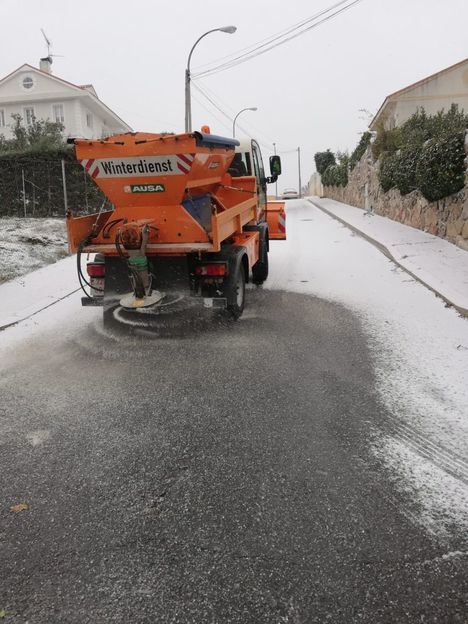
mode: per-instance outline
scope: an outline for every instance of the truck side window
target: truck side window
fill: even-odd
[[[260,151],[257,144],[252,140],[252,151],[254,163],[255,174],[257,178],[258,185],[261,186],[265,183],[265,177],[262,159]]]
[[[228,170],[228,171],[233,177],[237,177],[251,175],[250,154],[247,152],[237,152]]]
[[[258,160],[258,156],[257,151],[254,145],[252,145],[252,152],[254,168],[254,173],[257,179],[257,183],[260,187],[261,183],[259,169],[260,169]]]
[[[242,153],[236,153],[232,162],[228,170],[228,172],[234,177],[239,177],[247,175],[247,170],[244,162],[242,158]]]
[[[246,166],[247,170],[247,175],[252,175],[252,167],[251,163],[250,154],[249,152],[243,152],[242,154],[245,161]]]
[[[257,189],[259,205],[262,212],[266,203],[267,198],[266,191],[266,181],[260,149],[257,143],[252,140],[252,155],[254,166],[255,174],[257,182]]]

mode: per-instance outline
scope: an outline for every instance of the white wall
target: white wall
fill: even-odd
[[[311,175],[308,184],[308,194],[311,196],[316,196],[323,197],[323,187],[320,174],[316,172]]]
[[[389,117],[386,123],[387,128],[401,125],[420,108],[424,108],[427,114],[434,114],[443,109],[448,110],[453,102],[455,103],[468,114],[468,62],[426,82],[395,98],[394,105],[394,111]]]

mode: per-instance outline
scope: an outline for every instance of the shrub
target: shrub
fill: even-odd
[[[382,156],[380,164],[379,173],[380,184],[384,192],[386,192],[392,188],[396,186],[396,180],[397,156],[394,154],[390,154],[386,153]]]
[[[367,148],[370,143],[371,137],[371,132],[364,132],[361,137],[360,141],[354,150],[351,154],[349,161],[351,170],[353,169],[360,160],[365,152]]]
[[[465,130],[468,126],[468,117],[453,104],[448,112],[440,111],[434,115],[427,115],[423,109],[419,110],[400,127],[390,130],[379,128],[372,149],[374,157],[380,157],[381,161],[379,177],[384,192],[395,186],[404,195],[418,188],[429,201],[435,201],[460,190],[464,184],[465,165],[464,136]]]
[[[416,168],[420,155],[420,149],[416,148],[406,148],[398,152],[396,156],[397,161],[397,165],[395,173],[396,177],[395,179],[396,185],[403,196],[411,192],[417,188],[416,179]]]
[[[328,149],[324,152],[317,152],[314,157],[315,162],[317,171],[321,175],[323,175],[328,166],[335,165],[336,163],[335,157],[333,153]]]
[[[417,163],[415,176],[416,184],[428,201],[436,201],[461,190],[464,186],[465,174],[464,160],[465,156],[464,147],[464,133],[456,133],[444,138],[430,140],[423,148],[421,155]]]
[[[18,113],[11,116],[14,123],[12,127],[13,137],[9,140],[0,135],[0,153],[15,153],[20,154],[32,151],[36,152],[59,149],[63,147],[65,143],[62,134],[64,127],[61,123],[44,120],[33,119],[31,124],[25,126],[22,122],[22,118]]]
[[[329,165],[322,175],[322,184],[325,186],[346,186],[348,182],[348,170],[349,158],[348,154],[338,152],[337,157],[340,164],[335,164]]]
[[[387,130],[382,125],[378,127],[376,138],[372,144],[372,154],[374,159],[377,160],[382,154],[393,154],[400,148],[400,129],[396,128],[397,129]]]

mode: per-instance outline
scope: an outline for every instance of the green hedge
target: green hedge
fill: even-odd
[[[62,162],[65,162],[65,176],[67,191],[68,207],[75,213],[95,212],[103,203],[105,199],[99,188],[95,185],[75,158],[74,148],[65,144],[62,136],[63,128],[61,124],[44,120],[33,120],[31,124],[24,124],[20,115],[13,115],[12,138],[6,140],[0,133],[0,216],[15,215],[24,216],[24,199],[26,200],[26,215],[31,216],[62,216],[65,212],[63,189]],[[23,180],[24,178],[25,196],[23,199]]]
[[[336,164],[335,155],[328,149],[323,152],[319,152],[315,153],[314,158],[316,166],[317,172],[322,176],[328,167]]]
[[[338,164],[328,166],[321,177],[323,186],[346,186],[348,182],[348,168],[350,159],[347,153],[342,153],[338,152],[337,154]]]
[[[62,159],[65,165],[68,206],[76,215],[98,210],[105,198],[99,189],[85,172],[81,164],[77,162],[72,148],[63,147],[54,149],[40,150],[31,150],[21,153],[6,152],[0,155],[0,216],[24,216],[23,189],[23,174],[25,179],[26,201],[26,211],[28,216],[61,216],[65,214],[62,177]]]
[[[459,191],[464,187],[465,179],[465,167],[464,162],[465,156],[464,145],[465,133],[459,133],[437,140],[429,141],[423,148],[421,156],[416,165],[416,185],[429,201],[435,201]]]
[[[465,157],[464,142],[465,132],[468,127],[468,116],[458,110],[457,105],[453,105],[448,112],[440,111],[434,115],[427,115],[423,109],[419,110],[400,127],[390,130],[380,128],[372,147],[373,155],[380,158],[379,180],[384,191],[396,187],[404,195],[418,188],[428,201],[437,201],[460,190],[464,187],[465,173]]]
[[[354,169],[357,164],[360,160],[364,154],[371,141],[371,136],[372,136],[370,132],[364,132],[362,135],[360,140],[358,144],[351,154],[349,161],[350,166],[351,170]]]
[[[406,195],[417,188],[416,177],[416,168],[419,158],[419,150],[408,148],[393,154],[389,154],[385,153],[382,157],[380,169],[380,182],[384,191],[388,191],[391,187],[397,187],[400,191],[402,195]]]

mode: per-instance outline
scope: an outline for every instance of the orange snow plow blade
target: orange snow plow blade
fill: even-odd
[[[269,230],[269,238],[276,240],[286,240],[286,223],[285,202],[281,202],[273,201],[266,204],[267,221]]]

